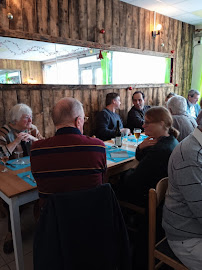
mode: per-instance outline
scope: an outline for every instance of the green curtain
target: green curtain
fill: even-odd
[[[200,93],[200,98],[202,98],[202,45],[198,45],[194,47],[193,61],[192,64],[192,79],[191,88],[194,89],[198,90]]]
[[[166,64],[165,80],[165,83],[170,83],[170,79],[171,65],[171,58],[165,58]]]
[[[103,60],[102,58],[101,61],[101,67],[103,74],[103,85],[110,84],[112,83],[112,70],[111,66],[112,68],[111,59],[111,52],[102,51]]]

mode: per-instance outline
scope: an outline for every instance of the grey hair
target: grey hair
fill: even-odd
[[[173,115],[177,115],[186,114],[187,107],[187,103],[185,98],[181,96],[177,95],[172,97],[167,101],[167,106],[169,110],[170,110]]]
[[[66,98],[62,98],[54,107],[52,113],[52,118],[55,126],[63,124],[72,123],[76,118],[77,117],[82,115],[80,114],[84,114],[83,107],[82,103],[76,99],[74,98],[68,97]]]
[[[195,94],[200,95],[200,94],[198,90],[191,89],[190,91],[189,89],[188,96],[189,96],[193,97]]]
[[[26,114],[31,116],[32,118],[32,111],[30,107],[25,104],[19,103],[21,104],[17,104],[11,108],[13,109],[10,110],[9,117],[9,122],[14,123],[15,123],[15,122],[20,120],[23,114]]]

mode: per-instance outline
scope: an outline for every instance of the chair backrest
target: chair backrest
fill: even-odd
[[[168,177],[165,177],[158,182],[156,186],[156,190],[154,189],[150,189],[149,192],[149,270],[153,270],[154,268],[155,260],[154,256],[154,252],[156,241],[156,208],[158,207],[165,197],[165,195],[168,185]]]

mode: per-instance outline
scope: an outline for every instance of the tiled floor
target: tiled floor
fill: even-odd
[[[23,210],[21,214],[21,222],[22,234],[23,244],[24,260],[25,270],[33,270],[33,256],[32,252],[33,248],[33,238],[35,226],[35,221],[33,215],[33,205],[30,205],[23,209]],[[4,239],[6,235],[7,231],[7,217],[5,218],[0,218],[0,270],[14,270],[16,269],[15,264],[14,253],[7,255],[3,252],[3,247]]]

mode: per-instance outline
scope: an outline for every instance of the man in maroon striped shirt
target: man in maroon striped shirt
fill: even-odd
[[[53,121],[56,128],[55,136],[50,138],[33,143],[31,151],[31,170],[36,181],[40,197],[44,197],[48,194],[66,192],[76,190],[88,189],[96,186],[102,184],[106,168],[106,156],[105,145],[101,140],[83,135],[83,126],[85,121],[85,117],[82,104],[76,99],[68,97],[60,100],[54,107],[52,115]]]

